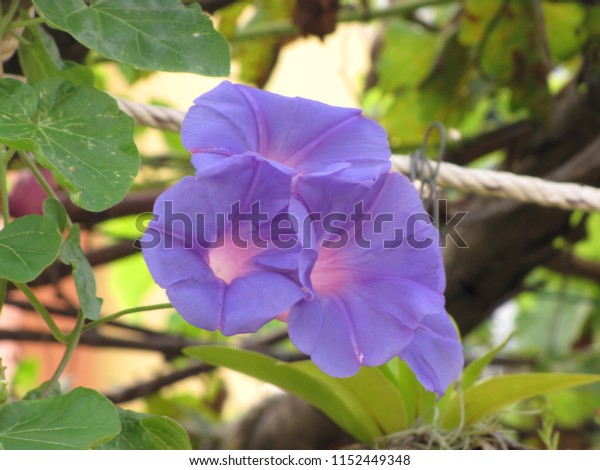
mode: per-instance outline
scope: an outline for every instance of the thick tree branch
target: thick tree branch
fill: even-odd
[[[559,254],[551,259],[546,263],[546,267],[558,273],[571,276],[579,277],[600,284],[600,264],[582,259],[565,252],[560,252]]]
[[[522,281],[533,268],[548,263],[555,255],[553,241],[556,237],[564,236],[574,240],[582,238],[584,234],[580,228],[574,228],[569,224],[570,212],[507,201],[498,202],[478,197],[472,205],[470,213],[457,229],[468,245],[468,250],[449,245],[444,254],[448,277],[446,294],[448,311],[455,317],[463,333],[468,332],[489,315],[495,307],[522,290]],[[600,144],[600,122],[588,104],[587,97],[572,89],[555,108],[553,114],[547,123],[539,127],[516,157],[515,161],[523,173],[538,175],[557,181],[569,181],[595,185],[600,184],[600,160],[597,155]]]

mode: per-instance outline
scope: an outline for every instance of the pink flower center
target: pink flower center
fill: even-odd
[[[229,284],[236,278],[242,277],[252,269],[252,259],[256,255],[259,248],[254,246],[251,240],[241,237],[247,242],[247,247],[241,246],[233,240],[230,230],[227,230],[223,236],[221,246],[209,250],[208,257],[210,266],[215,276]]]
[[[351,280],[351,276],[344,262],[341,250],[337,249],[330,249],[321,247],[318,251],[318,257],[311,273],[311,282],[314,290],[319,294],[328,294],[337,292],[346,285]]]

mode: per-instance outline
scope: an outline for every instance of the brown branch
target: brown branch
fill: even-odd
[[[104,348],[114,348],[131,349],[162,353],[168,361],[169,360],[182,355],[182,349],[186,347],[201,345],[201,342],[187,340],[183,338],[164,335],[156,336],[151,339],[145,338],[138,340],[117,338],[106,336],[95,330],[84,333],[81,337],[80,344],[83,345]],[[0,341],[5,340],[39,342],[56,342],[55,338],[49,333],[30,330],[10,330],[0,329]]]
[[[139,333],[150,336],[159,336],[165,334],[159,332],[135,325],[132,325],[117,321],[111,321],[104,324],[103,326],[109,326]],[[55,306],[43,304],[47,311],[53,315],[67,317],[75,318],[77,314],[77,310],[60,308]],[[14,306],[27,312],[36,313],[34,308],[29,303],[8,298],[6,299],[5,304]]]
[[[114,403],[122,403],[147,396],[160,390],[164,387],[178,382],[193,376],[208,372],[215,369],[216,367],[201,363],[197,363],[183,369],[166,374],[115,392],[104,394]],[[269,350],[262,350],[261,352],[270,356],[286,362],[292,362],[308,358],[302,354],[279,354]],[[265,349],[256,345],[243,348],[256,351],[260,349]]]
[[[174,384],[182,380],[213,370],[214,366],[201,363],[197,363],[182,369],[157,377],[146,382],[140,383],[133,386],[105,394],[109,400],[116,404],[126,402],[152,394],[162,389],[163,387]]]
[[[582,259],[565,252],[560,252],[558,255],[551,259],[546,263],[546,267],[558,273],[583,278],[596,283],[600,284],[600,264]]]
[[[142,340],[134,340],[109,337],[101,334],[95,330],[83,334],[80,341],[81,345],[97,347],[131,349],[161,352],[167,361],[182,356],[182,348],[204,344],[200,342],[187,340],[183,338],[164,335]],[[162,388],[192,376],[207,372],[215,368],[202,363],[198,363],[183,369],[169,373],[115,392],[105,394],[113,403],[120,403],[143,397],[156,392]],[[292,352],[277,352],[273,350],[272,346],[287,338],[287,334],[283,329],[242,343],[242,348],[262,353],[286,362],[290,362],[307,359],[304,354]],[[56,343],[55,339],[50,333],[28,330],[0,330],[0,341],[5,340]]]
[[[493,152],[515,145],[515,141],[521,141],[526,139],[531,136],[535,129],[533,121],[523,120],[494,130],[480,135],[474,138],[463,140],[447,150],[444,155],[444,160],[453,163],[461,165],[466,165],[481,157]]]
[[[162,188],[129,193],[124,200],[112,207],[102,212],[92,212],[84,210],[68,200],[63,201],[66,209],[73,222],[88,226],[92,226],[109,219],[126,216],[152,212],[155,199],[165,190]]]

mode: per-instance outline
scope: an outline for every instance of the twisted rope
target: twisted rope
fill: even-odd
[[[441,186],[492,197],[510,199],[550,207],[557,207],[567,210],[600,211],[600,188],[571,183],[556,182],[530,176],[518,175],[512,173],[489,170],[467,168],[452,164],[441,162],[435,181]],[[164,107],[146,105],[123,99],[118,99],[121,109],[135,119],[137,124],[160,129],[167,129],[176,132],[180,130],[184,112]],[[394,170],[410,175],[411,164],[409,156],[393,155],[392,162]],[[600,158],[600,145],[598,145],[598,155]]]

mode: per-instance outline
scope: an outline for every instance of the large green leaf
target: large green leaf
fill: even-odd
[[[191,448],[189,437],[181,425],[172,419],[164,416],[155,416],[122,409],[118,409],[119,417],[121,422],[122,430],[119,435],[110,441],[100,445],[95,449],[106,450],[190,450]]]
[[[111,439],[120,432],[121,426],[116,409],[109,400],[97,392],[89,389],[78,388],[65,395],[42,400],[23,401],[11,403],[0,409],[0,448],[11,450],[89,449]]]
[[[325,413],[341,427],[356,438],[364,442],[369,442],[375,437],[381,436],[382,432],[361,400],[344,386],[334,386],[328,378],[319,378],[314,374],[310,374],[291,364],[284,363],[265,355],[254,352],[222,346],[196,346],[184,349],[185,353],[206,363],[217,366],[226,367],[277,386],[311,403]]]
[[[0,142],[21,150],[33,151],[39,163],[51,170],[56,180],[69,190],[72,200],[83,208],[93,211],[105,210],[121,200],[133,181],[139,167],[139,158],[133,139],[134,125],[132,119],[120,111],[115,100],[106,94],[86,85],[75,86],[69,82],[57,79],[42,82],[33,87],[12,79],[1,79],[0,84]]]
[[[447,428],[454,428],[462,422],[466,425],[472,424],[519,401],[550,392],[562,390],[589,384],[600,381],[600,375],[584,374],[550,373],[525,373],[506,375],[487,379],[454,396],[444,409],[440,424]],[[461,420],[461,404],[464,404],[464,413]]]
[[[96,296],[96,284],[93,270],[89,262],[82,251],[80,243],[80,229],[78,225],[73,225],[70,230],[67,238],[61,248],[60,253],[60,257],[63,262],[72,266],[73,270],[73,278],[80,303],[80,307],[85,317],[90,320],[95,320],[100,318],[102,304],[102,300]]]
[[[56,223],[51,219],[38,215],[29,215],[16,219],[5,226],[0,232],[0,278],[4,278],[14,282],[28,282],[34,279],[48,266],[56,259],[60,247],[61,239]]]
[[[61,78],[72,81],[74,83],[83,83],[91,85],[94,83],[94,76],[92,71],[85,66],[71,62],[62,60],[58,49],[52,37],[39,26],[35,26],[26,30],[24,36],[25,40],[20,46],[18,50],[19,62],[23,71],[27,78],[27,82],[31,85],[50,78]]]
[[[130,64],[141,69],[181,72],[192,72],[210,76],[224,76],[229,74],[229,47],[224,38],[214,29],[211,21],[196,4],[186,7],[178,0],[60,0],[33,0],[38,12],[47,19],[52,26],[66,31],[87,47],[111,59]]]
[[[385,434],[390,434],[406,429],[411,424],[407,415],[406,404],[403,396],[400,392],[380,369],[368,367],[364,367],[354,376],[342,379],[328,376],[321,371],[312,361],[301,361],[290,364],[290,366],[302,371],[321,381],[326,381],[335,389],[346,388],[348,392],[356,396]]]

